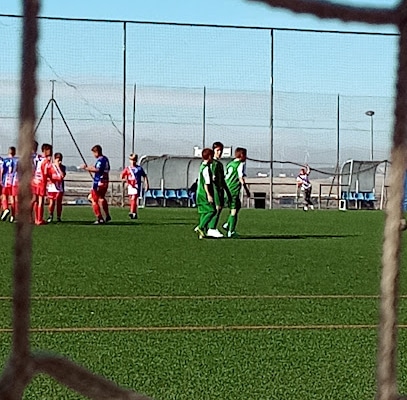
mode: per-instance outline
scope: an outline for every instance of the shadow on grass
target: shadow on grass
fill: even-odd
[[[112,220],[107,223],[100,224],[100,226],[138,226],[138,225],[143,226],[158,226],[181,225],[191,225],[191,221],[168,221],[168,220],[161,222],[146,222],[138,220],[128,221],[116,221]],[[65,225],[88,226],[99,226],[92,221],[68,220],[64,220],[63,222],[57,223],[51,223],[47,225]]]
[[[298,235],[297,233],[292,235],[240,235],[238,240],[293,240],[316,239],[322,239],[343,238],[356,237],[359,236],[354,234],[346,235],[340,235],[328,234],[324,235],[306,234]]]

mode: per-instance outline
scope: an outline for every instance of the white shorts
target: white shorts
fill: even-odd
[[[138,195],[138,188],[134,187],[130,185],[128,185],[128,194],[129,196],[134,195]]]
[[[51,193],[59,192],[59,190],[57,189],[55,184],[54,183],[50,183],[47,187],[47,191]]]

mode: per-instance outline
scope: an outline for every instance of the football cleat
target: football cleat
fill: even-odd
[[[238,235],[234,230],[233,232],[229,231],[228,230],[227,237],[230,238],[236,238],[240,237]]]
[[[194,233],[195,231],[198,235],[199,239],[201,239],[205,237],[205,234],[202,229],[198,226],[194,228]]]
[[[10,214],[10,210],[8,208],[6,209],[2,212],[1,217],[0,216],[1,221],[5,221],[9,215]]]
[[[223,237],[223,234],[218,231],[220,230],[216,229],[208,229],[206,236],[214,238],[219,238]]]

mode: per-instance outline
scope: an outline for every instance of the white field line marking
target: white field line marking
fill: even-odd
[[[287,330],[341,330],[372,329],[377,329],[377,325],[373,324],[366,324],[350,325],[341,324],[337,325],[258,325],[226,326],[152,326],[128,327],[76,327],[54,328],[31,328],[30,333],[70,333],[93,332],[178,332],[191,332],[196,331],[200,332],[207,331],[248,331]],[[12,328],[0,328],[0,333],[12,333]],[[407,325],[398,325],[398,329],[406,329]]]
[[[74,296],[69,295],[65,296],[32,296],[31,300],[35,301],[58,300],[125,300],[129,301],[134,300],[279,300],[302,299],[306,300],[331,299],[379,299],[380,295],[195,295],[156,295],[122,296]],[[9,296],[0,296],[0,301],[11,301],[13,297]],[[401,299],[407,298],[407,295],[400,295]]]

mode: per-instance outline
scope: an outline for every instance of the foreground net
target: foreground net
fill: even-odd
[[[63,384],[90,398],[97,399],[144,399],[144,396],[119,388],[110,382],[61,357],[32,354],[29,341],[32,228],[30,223],[31,193],[30,185],[31,175],[31,149],[34,138],[35,122],[35,98],[37,89],[36,76],[37,59],[36,48],[38,35],[37,18],[40,0],[24,0],[24,22],[21,89],[19,142],[21,165],[20,217],[17,225],[15,243],[13,307],[13,334],[12,353],[0,381],[0,399],[22,399],[24,390],[36,373],[49,374]],[[258,0],[273,6],[285,7],[297,12],[312,13],[323,18],[339,18],[345,21],[367,22],[377,24],[396,24],[400,30],[398,82],[395,114],[396,118],[391,155],[392,168],[382,257],[381,304],[379,331],[379,344],[377,364],[377,400],[392,400],[401,399],[397,392],[396,356],[397,344],[397,315],[401,240],[400,223],[404,176],[407,163],[407,124],[405,110],[407,106],[407,0],[402,1],[398,9],[365,9],[354,7],[335,5],[327,1],[308,0]]]

